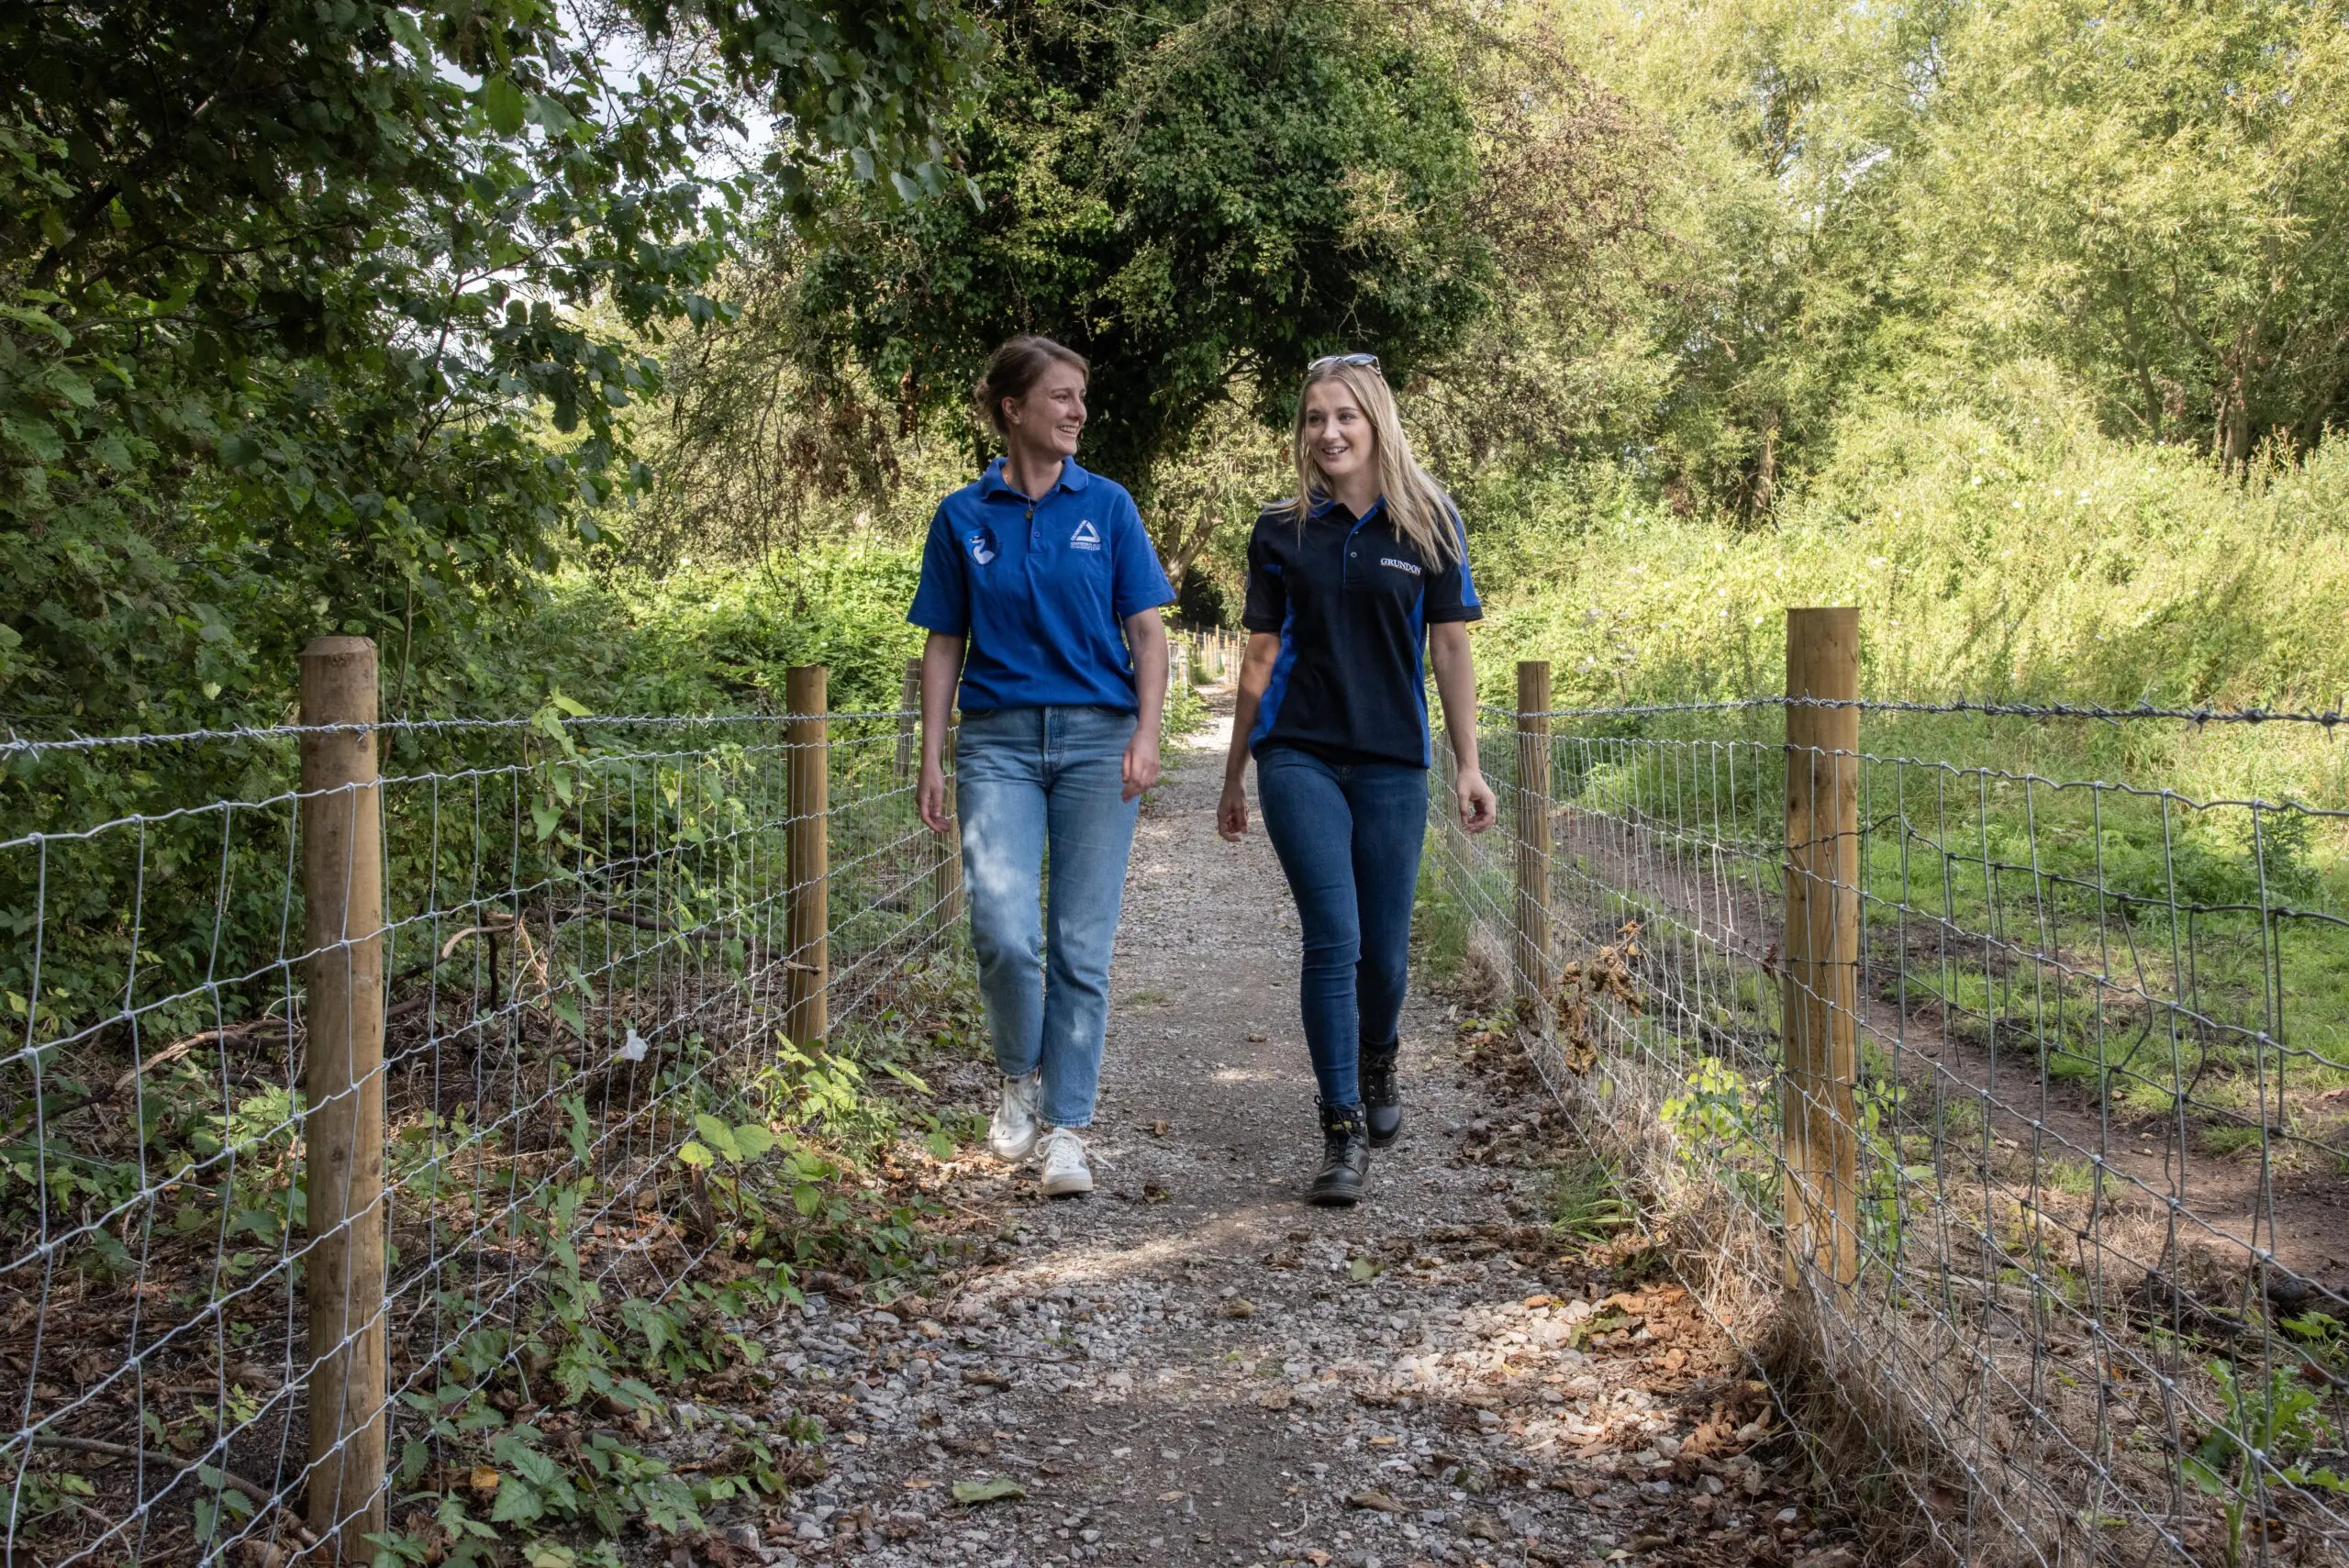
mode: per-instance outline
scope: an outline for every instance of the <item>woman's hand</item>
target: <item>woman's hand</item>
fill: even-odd
[[[1237,842],[1247,834],[1249,823],[1249,810],[1244,785],[1241,780],[1233,779],[1225,783],[1217,811],[1217,825],[1219,835],[1227,841]]]
[[[954,821],[946,809],[946,784],[941,764],[926,761],[920,767],[917,793],[918,808],[922,821],[933,833],[943,835],[952,830]]]
[[[1138,727],[1124,753],[1122,764],[1123,786],[1120,800],[1131,801],[1161,780],[1160,740],[1153,725]]]
[[[1494,826],[1497,819],[1497,802],[1495,793],[1478,769],[1462,769],[1457,775],[1456,789],[1459,816],[1464,829],[1472,834],[1481,833]]]

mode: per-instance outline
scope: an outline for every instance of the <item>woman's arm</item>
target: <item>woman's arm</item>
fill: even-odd
[[[953,824],[946,809],[946,788],[942,769],[942,752],[965,653],[964,637],[931,632],[927,639],[921,661],[920,687],[920,759],[917,799],[920,818],[933,833],[949,833]]]
[[[1218,830],[1226,840],[1236,841],[1247,832],[1249,814],[1243,782],[1249,755],[1248,741],[1279,650],[1280,639],[1276,633],[1252,632],[1248,639],[1238,677],[1232,733],[1226,763],[1224,785],[1218,811]]]
[[[1497,815],[1497,796],[1481,773],[1477,739],[1475,685],[1470,643],[1465,622],[1437,622],[1429,628],[1431,652],[1448,738],[1457,762],[1456,790],[1461,824],[1469,833],[1481,833],[1494,825]]]
[[[1128,617],[1123,625],[1135,666],[1139,711],[1136,731],[1123,755],[1121,800],[1131,800],[1157,784],[1161,773],[1160,740],[1168,680],[1169,646],[1163,617],[1155,606]]]

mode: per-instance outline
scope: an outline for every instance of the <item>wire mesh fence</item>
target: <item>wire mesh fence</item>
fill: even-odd
[[[46,1563],[285,1559],[322,1542],[347,1560],[372,1558],[387,1492],[441,1463],[441,1440],[501,1368],[628,1404],[626,1371],[575,1356],[551,1366],[534,1328],[598,1296],[659,1300],[749,1221],[729,1207],[729,1173],[841,1081],[796,1018],[869,1019],[949,950],[960,904],[957,859],[918,820],[909,712],[611,718],[552,706],[530,717],[1,743],[0,986],[16,1039],[0,1064],[0,1475],[10,1549]],[[369,771],[321,787],[315,754],[336,740],[381,752]],[[675,1476],[618,1475],[654,1518]],[[365,915],[370,869],[380,885],[379,917]]]
[[[1797,683],[1794,698],[1631,708],[1552,708],[1543,669],[1514,708],[1486,709],[1480,747],[1508,830],[1472,840],[1447,819],[1431,824],[1432,874],[1470,916],[1475,950],[1515,1000],[1514,1021],[1560,1103],[1648,1220],[1650,1240],[1756,1357],[1824,1473],[1870,1518],[1888,1559],[2066,1563],[2349,1562],[2349,926],[2340,902],[2343,816],[2333,716],[2222,713],[2109,713],[2006,704],[1876,704]],[[2253,777],[2258,743],[2310,796],[2193,794],[2171,785],[2226,720],[2224,773]]]

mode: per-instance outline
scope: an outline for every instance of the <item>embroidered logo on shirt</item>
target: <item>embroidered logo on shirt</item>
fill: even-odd
[[[1097,550],[1101,549],[1101,539],[1092,520],[1082,518],[1071,535],[1070,545],[1072,549]]]
[[[1380,565],[1405,572],[1416,577],[1421,576],[1423,573],[1422,567],[1416,563],[1390,557],[1381,559]]]
[[[993,561],[997,553],[993,538],[988,530],[981,529],[970,535],[967,541],[974,560],[978,564],[985,565]]]

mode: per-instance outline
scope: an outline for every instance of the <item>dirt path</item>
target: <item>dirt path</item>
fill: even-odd
[[[1101,1189],[1089,1200],[1046,1204],[1032,1176],[973,1161],[956,1197],[993,1236],[985,1266],[930,1318],[820,1300],[767,1335],[786,1373],[777,1396],[831,1428],[830,1473],[755,1537],[738,1525],[733,1539],[769,1563],[1419,1563],[1845,1562],[1746,1452],[1757,1407],[1718,1340],[1669,1287],[1630,1290],[1598,1260],[1569,1261],[1546,1228],[1545,1106],[1464,1062],[1442,999],[1416,996],[1403,1028],[1408,1131],[1375,1161],[1372,1199],[1353,1212],[1310,1209],[1298,1198],[1319,1149],[1295,996],[1297,919],[1265,840],[1224,846],[1211,828],[1229,702],[1218,725],[1172,762],[1141,819],[1117,954],[1107,1073],[1093,1141]],[[957,1502],[956,1484],[1016,1483],[1024,1497]],[[961,1088],[976,1104],[988,1076],[975,1070]]]

